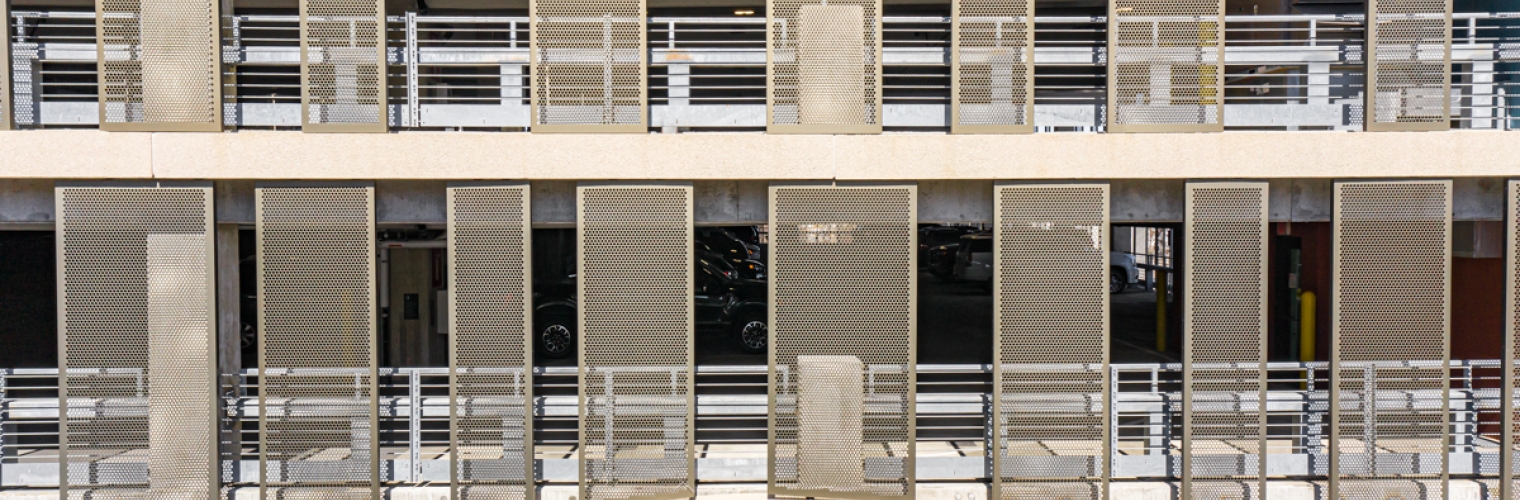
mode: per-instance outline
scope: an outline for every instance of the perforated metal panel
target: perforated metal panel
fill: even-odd
[[[994,373],[992,443],[989,453],[993,468],[993,494],[1005,500],[1106,499],[1111,446],[1108,362],[1109,358],[1108,248],[1109,184],[1001,184],[996,185],[994,298],[995,304]]]
[[[770,185],[771,276],[768,282],[772,341],[769,356],[770,399],[768,457],[769,491],[772,495],[841,498],[913,497],[915,484],[916,322],[917,272],[916,185]]]
[[[647,133],[647,66],[645,12],[645,0],[531,0],[530,5],[532,99],[532,132],[614,132]]]
[[[1266,487],[1267,417],[1266,409],[1267,259],[1267,216],[1268,184],[1264,182],[1191,182],[1187,184],[1185,254],[1184,330],[1185,334],[1182,497],[1197,500],[1261,500]]]
[[[1516,472],[1520,465],[1520,447],[1516,444],[1520,435],[1520,408],[1516,407],[1517,382],[1520,382],[1520,180],[1508,180],[1506,194],[1506,215],[1505,309],[1503,345],[1503,368],[1501,404],[1500,482],[1498,499],[1513,499],[1520,493],[1520,484],[1516,484]]]
[[[256,186],[260,383],[260,492],[264,499],[379,499],[378,404],[375,344],[376,333],[375,250],[373,187],[366,184],[260,184]]]
[[[881,0],[767,0],[768,26],[768,50],[767,123],[769,133],[849,133],[868,134],[881,132]]]
[[[220,40],[220,6],[218,0],[97,0],[97,55],[99,78],[99,121],[101,129],[120,131],[220,131],[222,126]]]
[[[952,133],[1033,133],[1034,66],[1033,61],[1034,31],[1034,2],[1030,0],[957,0],[953,3],[952,80]]]
[[[1366,45],[1367,49],[1365,123],[1366,129],[1372,131],[1445,130],[1450,128],[1452,5],[1451,0],[1367,0],[1368,19]]]
[[[1206,132],[1223,130],[1224,0],[1109,0],[1108,28],[1107,131],[1112,132]]]
[[[386,71],[384,2],[380,0],[300,0],[300,22],[302,53],[302,123],[304,132],[386,132],[388,124],[388,114],[386,106]]]
[[[693,351],[694,307],[693,212],[691,184],[581,184],[577,187],[578,330],[580,334],[580,495],[584,500],[689,498],[695,496],[694,420],[695,416]]]
[[[532,307],[529,214],[529,185],[523,184],[456,184],[448,186],[449,329],[450,351],[451,485],[453,498],[484,500],[529,500],[533,499],[532,374],[530,323]]]
[[[10,29],[10,21],[0,22],[0,131],[13,129],[14,123],[11,92],[10,47],[11,40]],[[9,0],[0,2],[0,19],[9,20]]]
[[[1344,182],[1335,183],[1333,307],[1334,346],[1331,395],[1332,419],[1330,498],[1362,499],[1446,499],[1449,438],[1448,388],[1451,240],[1451,180],[1434,181]]]
[[[64,499],[117,498],[208,500],[218,496],[217,414],[215,345],[212,192],[209,185],[174,187],[59,186],[54,190],[58,217],[60,364],[66,371],[60,385],[61,494]]]

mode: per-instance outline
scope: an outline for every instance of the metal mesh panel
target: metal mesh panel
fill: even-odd
[[[533,494],[532,401],[531,347],[527,340],[531,305],[530,272],[529,190],[526,184],[509,185],[455,185],[448,188],[449,321],[451,366],[451,472],[453,497],[470,500],[529,500]]]
[[[532,132],[647,132],[647,80],[645,6],[644,0],[532,0],[531,5],[531,73],[533,85]]]
[[[916,185],[817,186],[773,184],[770,189],[770,208],[772,263],[769,289],[772,348],[770,352],[769,493],[779,496],[810,496],[840,498],[913,497],[915,480],[916,322]]]
[[[768,24],[768,130],[772,133],[881,133],[881,0],[767,0]]]
[[[302,0],[300,9],[302,56],[302,108],[303,132],[386,132],[388,123],[386,104],[386,71],[384,5],[382,0]]]
[[[1267,213],[1268,185],[1264,182],[1192,183],[1187,184],[1185,271],[1186,280],[1184,329],[1186,340],[1184,375],[1183,497],[1199,500],[1261,500],[1266,486],[1266,387]]]
[[[1220,0],[1110,0],[1108,32],[1108,97],[1107,126],[1109,132],[1192,132],[1221,131],[1223,127],[1224,2]]]
[[[0,23],[0,130],[9,130],[13,128],[14,122],[12,109],[10,56],[11,30],[10,26],[9,1],[0,1],[0,20],[6,20]]]
[[[578,188],[578,273],[580,352],[580,497],[589,500],[632,498],[685,498],[695,496],[693,343],[694,313],[693,282],[693,209],[691,184],[581,184]]]
[[[61,365],[67,371],[60,386],[62,498],[211,499],[217,492],[217,420],[213,270],[212,193],[208,187],[57,187]]]
[[[258,266],[260,389],[260,489],[265,499],[378,499],[377,411],[374,211],[372,186],[319,185],[301,186],[259,185],[256,189]]]
[[[1451,234],[1451,181],[1412,181],[1408,182],[1340,182],[1335,185],[1333,325],[1334,343],[1332,383],[1331,498],[1382,500],[1387,498],[1444,499],[1449,434],[1447,405],[1449,337]]]
[[[1034,43],[1034,0],[956,0],[953,6],[953,61],[952,132],[957,133],[1028,133],[1033,131],[1034,66],[1032,56]]]
[[[1517,382],[1520,382],[1520,180],[1511,180],[1507,182],[1506,227],[1506,260],[1505,321],[1506,332],[1503,338],[1503,368],[1501,404],[1502,422],[1500,453],[1501,466],[1499,487],[1501,499],[1515,499],[1520,492],[1520,485],[1515,482],[1515,474],[1520,465],[1520,448],[1517,443],[1520,433],[1520,409],[1516,405]]]
[[[221,84],[219,2],[214,0],[97,0],[100,121],[102,130],[175,131],[221,131]]]
[[[1368,0],[1368,28],[1367,42],[1368,62],[1366,76],[1367,99],[1364,122],[1368,131],[1427,130],[1445,130],[1450,128],[1451,38],[1451,22],[1452,4],[1451,0]]]
[[[1000,184],[996,187],[995,272],[995,319],[993,415],[993,494],[1004,500],[1107,499],[1108,459],[1113,436],[1109,436],[1110,402],[1108,396],[1108,252],[1109,186],[1105,184]]]

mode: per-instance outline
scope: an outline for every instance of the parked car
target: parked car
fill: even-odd
[[[951,281],[955,280],[954,271],[955,258],[961,245],[957,242],[932,247],[928,250],[927,263],[928,270],[934,277],[946,281]]]
[[[1126,252],[1110,251],[1110,294],[1119,294],[1126,290],[1129,285],[1137,281],[1142,275],[1132,255]]]
[[[743,278],[744,273],[716,254],[701,252],[694,260],[695,271],[694,292],[697,334],[719,333],[732,336],[738,347],[748,353],[763,353],[767,351],[768,339],[766,308],[767,285],[764,280]],[[565,358],[575,353],[578,342],[576,284],[572,274],[564,279],[534,282],[534,347],[538,355],[547,358]]]
[[[931,262],[930,249],[943,245],[957,243],[961,235],[973,232],[973,228],[961,226],[928,226],[920,228],[918,237],[919,251],[919,260],[920,266],[930,266]]]
[[[990,286],[993,280],[993,238],[991,234],[983,233],[974,234],[961,236],[953,266],[953,275],[956,280],[963,281],[981,282]]]

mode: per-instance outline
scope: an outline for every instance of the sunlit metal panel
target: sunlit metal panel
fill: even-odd
[[[771,184],[770,189],[770,310],[768,488],[771,495],[840,498],[915,497],[916,407],[917,185],[843,185]]]
[[[302,126],[304,132],[383,132],[388,131],[387,88],[386,28],[383,0],[300,0]]]
[[[647,92],[647,35],[644,0],[532,0],[530,6],[532,105],[531,131],[535,132],[648,133]]]
[[[1451,84],[1452,0],[1367,0],[1367,24],[1364,123],[1367,131],[1446,130],[1450,128]]]
[[[1108,22],[1107,132],[1207,132],[1223,130],[1224,32],[1225,0],[1110,0]]]
[[[122,131],[218,131],[222,130],[220,15],[220,0],[96,0],[99,121],[101,130]]]
[[[957,0],[953,2],[952,24],[952,114],[951,127],[953,133],[1033,133],[1034,99],[1034,0]]]
[[[767,32],[767,124],[769,133],[842,133],[865,134],[880,133],[882,125],[881,77],[881,0],[767,0],[768,27]]]

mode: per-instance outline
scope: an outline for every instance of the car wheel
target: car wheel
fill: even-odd
[[[534,342],[539,354],[547,358],[559,359],[569,357],[576,349],[575,323],[573,318],[562,315],[546,315],[536,328]]]
[[[1128,283],[1127,274],[1122,268],[1111,268],[1110,285],[1110,290],[1111,294],[1119,294],[1126,290]]]
[[[741,315],[739,321],[735,322],[735,333],[743,352],[751,354],[762,354],[767,352],[768,344],[768,329],[764,315],[751,312]]]

